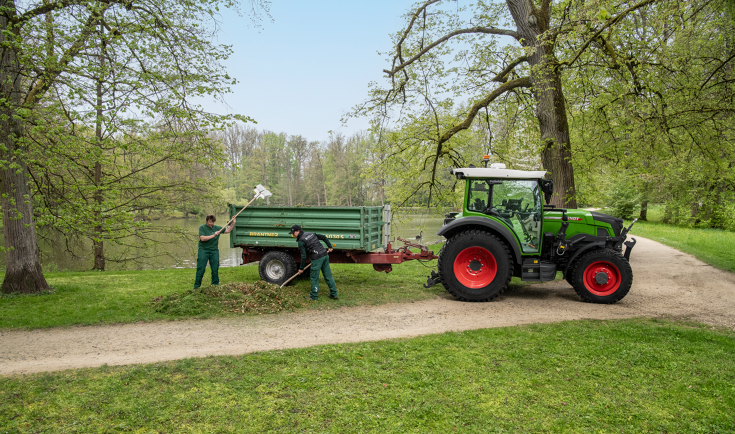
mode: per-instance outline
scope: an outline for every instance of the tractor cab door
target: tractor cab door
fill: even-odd
[[[541,240],[542,226],[542,209],[541,194],[538,182],[534,180],[517,180],[507,179],[499,180],[471,179],[467,207],[469,211],[481,212],[493,217],[502,222],[515,233],[520,242],[523,253],[539,253]]]

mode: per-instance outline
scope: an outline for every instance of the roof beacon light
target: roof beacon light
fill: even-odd
[[[490,157],[489,159],[489,155],[484,155],[483,160],[485,169],[486,167],[487,169],[487,164],[488,164]]]

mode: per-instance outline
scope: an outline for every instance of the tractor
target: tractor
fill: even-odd
[[[438,273],[433,271],[425,286],[429,287],[439,282],[458,300],[476,302],[493,300],[505,291],[512,277],[517,276],[523,281],[554,281],[559,270],[584,302],[611,304],[624,298],[631,288],[633,276],[628,259],[637,240],[626,241],[626,236],[636,220],[625,229],[623,219],[600,213],[577,209],[560,209],[548,204],[554,189],[552,180],[544,178],[546,171],[508,170],[503,163],[487,164],[489,158],[485,156],[485,167],[453,168],[450,172],[460,180],[465,180],[465,190],[462,211],[447,214],[443,225],[437,234],[446,237],[446,242],[439,253]],[[542,206],[542,193],[546,202]]]

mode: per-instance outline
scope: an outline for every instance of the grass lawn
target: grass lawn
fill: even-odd
[[[635,237],[637,235],[654,240],[683,252],[694,256],[698,259],[715,267],[726,271],[735,272],[735,232],[716,229],[695,228],[683,227],[654,222],[637,222],[631,231],[631,236]],[[636,254],[634,249],[632,255]]]
[[[0,432],[269,432],[493,432],[645,432],[718,433],[735,432],[735,333],[656,320],[586,321],[498,328],[367,343],[317,346],[305,349],[279,350],[233,357],[211,357],[145,365],[108,367],[0,378]]]
[[[167,319],[236,315],[244,313],[218,312],[207,310],[180,312],[174,314],[156,312],[152,303],[154,298],[187,291],[193,287],[195,269],[170,269],[166,270],[96,272],[65,272],[45,273],[47,280],[56,292],[49,294],[30,296],[0,296],[0,328],[42,328],[59,326],[122,323]],[[331,265],[341,300],[335,301],[327,299],[328,289],[322,277],[320,287],[325,292],[317,303],[305,303],[307,309],[324,309],[345,306],[413,301],[431,298],[446,292],[440,284],[428,289],[423,287],[430,269],[436,269],[436,260],[425,264],[411,261],[393,267],[392,273],[375,272],[371,265],[358,265],[336,264]],[[220,284],[260,281],[257,265],[225,268],[219,268]],[[309,279],[296,279],[293,284],[297,298],[308,295],[310,286]],[[205,284],[210,278],[210,272],[208,268],[204,278]],[[523,285],[517,278],[512,285]],[[433,250],[438,253],[440,245],[434,245]]]

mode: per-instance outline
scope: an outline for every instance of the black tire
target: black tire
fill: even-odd
[[[261,279],[269,283],[280,285],[294,275],[298,269],[297,265],[292,256],[282,251],[269,251],[261,258],[259,265],[259,272]]]
[[[573,263],[569,264],[568,269],[567,267],[567,272],[564,277],[567,282],[572,286],[574,286],[574,281],[576,270],[576,266],[579,262],[579,259],[575,259]]]
[[[514,261],[506,244],[491,234],[480,230],[467,230],[456,235],[448,240],[440,252],[438,263],[438,268],[442,283],[448,292],[460,301],[479,302],[490,301],[504,292],[513,274],[514,266]],[[472,260],[473,252],[478,252],[481,258]],[[493,275],[492,261],[495,262],[495,271]],[[455,273],[455,265],[459,272]],[[489,273],[482,276],[483,272]]]
[[[629,263],[620,252],[607,248],[593,250],[585,254],[575,262],[572,286],[583,301],[602,304],[613,304],[625,297],[631,288],[633,277],[632,269]]]

